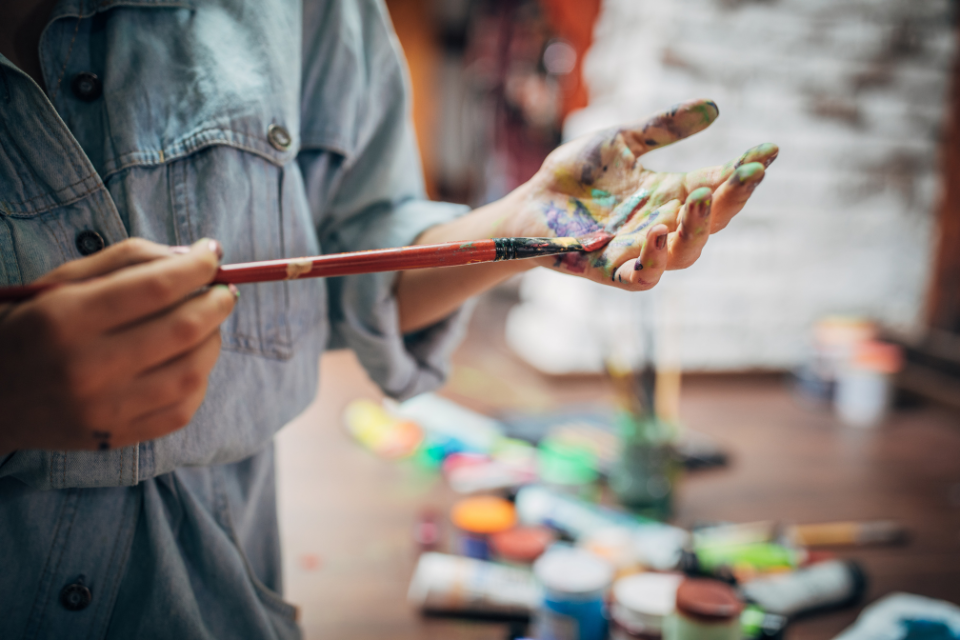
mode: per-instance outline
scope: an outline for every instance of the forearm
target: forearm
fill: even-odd
[[[424,269],[399,272],[396,286],[401,332],[408,333],[426,327],[448,316],[469,298],[485,291],[517,274],[537,266],[539,260],[503,261],[464,266]],[[420,245],[477,239],[528,235],[525,230],[517,226],[515,213],[526,194],[525,189],[521,187],[502,199],[473,211],[451,222],[430,228],[417,238],[416,244]]]

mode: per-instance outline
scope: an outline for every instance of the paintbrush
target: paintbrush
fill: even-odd
[[[612,239],[613,235],[602,231],[582,238],[567,237],[549,238],[498,238],[352,252],[308,257],[221,265],[210,284],[238,284],[307,278],[330,277],[369,273],[452,266],[533,258],[579,252],[587,253],[601,249]],[[43,283],[22,286],[0,287],[0,303],[24,301],[59,285],[59,283]]]

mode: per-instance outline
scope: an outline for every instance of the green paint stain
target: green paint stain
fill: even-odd
[[[591,189],[591,198],[598,206],[611,209],[617,206],[618,202],[617,196],[609,193],[609,192],[599,189]]]

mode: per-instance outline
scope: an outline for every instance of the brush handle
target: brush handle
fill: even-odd
[[[500,238],[373,250],[307,257],[232,264],[221,266],[211,284],[237,284],[321,277],[332,277],[368,273],[463,265],[507,260],[524,259],[582,251],[593,251],[610,241],[610,235],[595,235],[582,242],[575,238]],[[58,283],[5,287],[0,287],[0,303],[25,301],[58,285]]]

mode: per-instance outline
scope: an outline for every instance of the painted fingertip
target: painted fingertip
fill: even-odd
[[[634,267],[634,271],[639,271],[643,269],[644,267],[642,263],[640,258],[635,259]]]
[[[235,300],[239,300],[240,296],[240,292],[239,290],[234,284],[230,283],[229,285],[228,283],[228,289],[234,296]]]
[[[688,205],[697,204],[702,204],[702,201],[707,201],[712,195],[712,190],[708,187],[700,187],[691,192],[687,197],[686,202]]]
[[[666,247],[667,241],[667,233],[662,233],[656,237],[655,241],[655,245],[657,250],[662,250]]]
[[[751,181],[757,181],[762,180],[764,167],[760,162],[752,162],[741,166],[731,175],[729,182],[735,186],[741,186]]]

